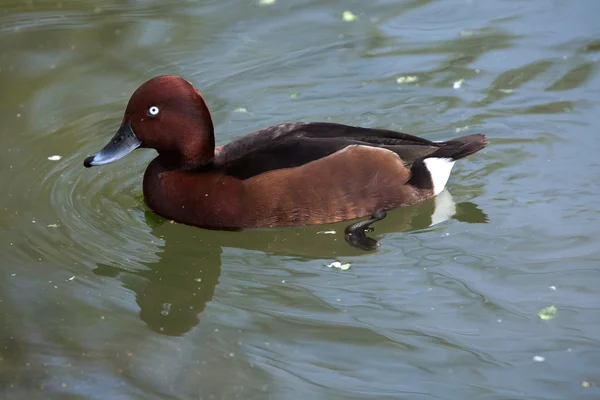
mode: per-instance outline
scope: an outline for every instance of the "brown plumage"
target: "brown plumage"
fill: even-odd
[[[143,186],[145,201],[152,210],[165,217],[186,224],[215,229],[233,229],[332,223],[371,215],[375,212],[413,204],[434,196],[437,185],[443,187],[454,161],[474,153],[485,147],[485,136],[478,134],[442,142],[437,142],[398,132],[328,123],[294,123],[278,125],[254,132],[215,150],[213,128],[208,109],[201,95],[188,81],[174,76],[161,76],[144,83],[132,96],[127,106],[121,127],[115,136],[103,150],[85,160],[85,167],[106,164],[120,158],[139,147],[154,148],[159,154],[146,169]],[[431,170],[435,164],[427,160],[441,160],[450,166],[438,177]]]

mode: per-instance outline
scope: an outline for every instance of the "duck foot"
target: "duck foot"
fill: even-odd
[[[369,220],[357,222],[348,226],[345,230],[345,239],[353,247],[368,251],[375,250],[379,245],[375,239],[366,236],[366,233],[375,231],[370,225],[385,218],[387,214],[384,211],[380,210],[374,213]]]

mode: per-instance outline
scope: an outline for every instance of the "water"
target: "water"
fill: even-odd
[[[593,1],[327,1],[278,0],[270,6],[253,1],[3,1],[0,14],[0,211],[0,391],[2,399],[533,399],[600,399],[600,223],[600,142],[599,5]],[[489,147],[457,165],[442,200],[457,208],[453,218],[436,213],[436,201],[393,212],[375,228],[382,245],[374,254],[351,249],[343,240],[343,225],[234,233],[206,231],[164,221],[143,206],[140,177],[154,154],[146,149],[108,166],[85,171],[81,161],[101,147],[115,132],[130,94],[144,80],[162,73],[178,73],[201,89],[213,114],[218,145],[266,125],[295,120],[330,121],[408,131],[434,140],[483,131],[489,135]],[[559,310],[551,321],[539,319],[537,312],[552,305]],[[327,267],[334,260],[352,264],[347,272]],[[359,17],[353,22],[341,20],[346,9]]]

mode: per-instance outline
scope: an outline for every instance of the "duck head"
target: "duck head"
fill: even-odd
[[[89,167],[107,164],[120,159],[138,148],[152,148],[176,166],[183,169],[193,169],[210,163],[214,157],[214,132],[210,113],[200,93],[191,83],[180,77],[169,75],[154,77],[141,85],[130,98],[120,128],[107,145],[97,153],[85,159],[84,166]]]

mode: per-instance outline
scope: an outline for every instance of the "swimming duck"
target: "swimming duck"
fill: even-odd
[[[346,230],[346,238],[352,245],[371,250],[377,243],[365,236],[371,224],[385,217],[385,211],[421,202],[438,194],[444,189],[455,161],[475,153],[486,146],[486,136],[480,133],[441,142],[435,142],[419,137],[389,130],[358,127],[325,122],[298,122],[281,124],[256,131],[215,149],[214,129],[210,113],[201,93],[188,81],[178,76],[162,75],[143,83],[133,94],[128,102],[120,128],[104,148],[84,161],[84,167],[104,165],[120,159],[138,148],[154,148],[159,154],[147,167],[143,180],[144,199],[149,208],[159,215],[177,222],[205,228],[234,230],[257,227],[279,227],[331,223],[371,216],[368,220],[352,224]]]

